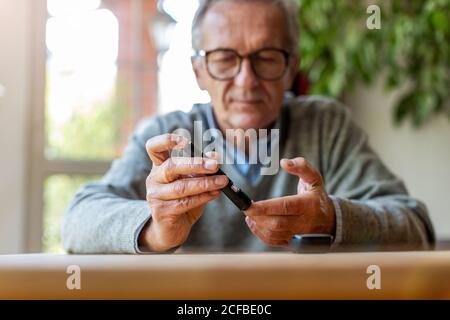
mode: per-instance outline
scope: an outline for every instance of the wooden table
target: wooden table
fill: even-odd
[[[335,253],[325,254],[253,253],[202,254],[124,255],[59,255],[37,254],[0,256],[0,299],[18,298],[85,299],[240,299],[344,299],[348,298],[359,299],[450,298],[450,251],[431,251],[426,252]],[[69,275],[65,272],[70,265],[79,266],[81,271],[80,281],[82,290],[69,290],[66,285]],[[378,265],[381,271],[381,290],[367,288],[367,280],[369,276],[366,269],[371,265]]]

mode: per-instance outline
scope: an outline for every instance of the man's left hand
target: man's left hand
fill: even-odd
[[[291,159],[285,159],[281,160],[281,167],[290,174],[298,176],[299,181],[296,195],[254,202],[250,208],[245,211],[246,216],[246,223],[254,234],[265,243],[272,246],[284,247],[288,245],[293,236],[299,234],[327,234],[334,235],[336,221],[334,206],[332,201],[327,195],[322,177],[317,169],[316,169],[302,157]]]

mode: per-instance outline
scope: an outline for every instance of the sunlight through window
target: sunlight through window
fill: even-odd
[[[198,88],[192,68],[190,59],[191,53],[191,27],[193,18],[198,5],[198,0],[166,0],[164,3],[164,10],[174,18],[177,22],[175,29],[172,34],[171,44],[169,49],[162,59],[159,72],[159,112],[164,113],[176,110],[189,111],[194,103],[205,103],[210,101],[209,95]]]
[[[71,150],[65,150],[65,146],[72,137],[67,136],[67,128],[73,123],[74,117],[84,116],[94,118],[100,111],[102,105],[108,104],[114,94],[117,71],[116,61],[118,56],[119,34],[119,28],[117,19],[111,11],[104,9],[99,9],[100,1],[88,0],[57,0],[53,1],[48,0],[48,10],[51,15],[47,23],[46,42],[48,51],[47,66],[47,140],[48,144],[46,153],[49,158],[58,157],[68,158],[77,157]],[[97,157],[106,158],[113,157],[114,148],[110,148],[112,153],[102,155],[84,154],[85,158]]]

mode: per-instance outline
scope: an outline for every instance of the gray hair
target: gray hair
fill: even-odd
[[[282,11],[286,18],[286,25],[288,33],[289,49],[295,54],[298,50],[299,39],[300,35],[298,21],[298,7],[297,0],[251,0],[266,3],[279,7]],[[224,0],[200,0],[199,6],[194,17],[192,25],[192,45],[193,49],[198,50],[200,49],[201,41],[201,24],[207,12],[211,7],[214,4],[220,1],[226,1]],[[226,0],[229,1],[250,1],[248,0]]]

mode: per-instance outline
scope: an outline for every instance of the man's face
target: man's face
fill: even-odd
[[[296,55],[290,57],[288,69],[281,79],[273,81],[263,80],[257,77],[253,71],[249,59],[243,59],[240,71],[234,78],[224,81],[214,79],[208,73],[205,59],[199,60],[193,59],[193,65],[200,88],[208,91],[220,129],[255,129],[266,128],[274,122],[278,115],[282,105],[284,92],[289,89],[295,76],[298,61]],[[260,2],[226,1],[219,1],[210,8],[206,14],[202,23],[202,40],[201,49],[209,51],[221,48],[233,49],[238,53],[243,56],[262,48],[279,48],[289,52],[286,25],[280,8]]]

